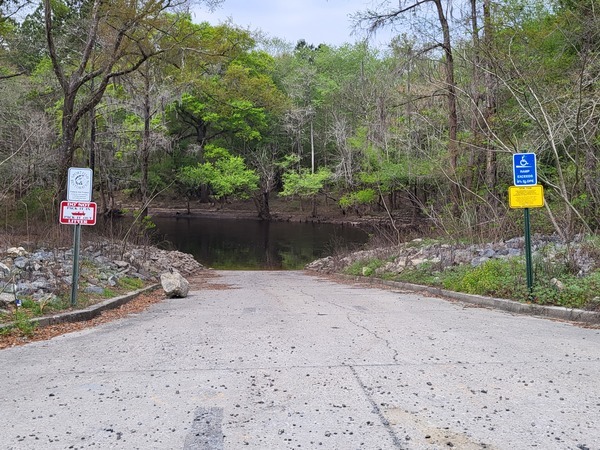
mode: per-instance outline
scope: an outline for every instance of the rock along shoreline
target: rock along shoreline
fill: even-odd
[[[117,286],[119,279],[127,277],[140,279],[145,286],[159,284],[161,274],[172,269],[187,277],[205,268],[189,254],[159,249],[153,246],[137,246],[104,240],[100,240],[90,244],[80,251],[80,264],[79,291],[91,294],[102,294],[105,290]],[[40,248],[30,251],[22,247],[11,247],[6,249],[0,249],[0,312],[8,312],[8,308],[20,297],[27,296],[38,302],[51,302],[57,300],[59,294],[69,290],[72,282],[73,248]]]

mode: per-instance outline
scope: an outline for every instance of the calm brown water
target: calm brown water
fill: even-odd
[[[331,254],[338,248],[358,248],[368,241],[368,233],[356,227],[330,224],[323,224],[261,221],[248,219],[176,218],[163,218],[157,217],[152,220],[157,226],[160,241],[167,241],[178,250],[191,254],[203,265],[218,269],[274,269],[295,270],[318,258]]]

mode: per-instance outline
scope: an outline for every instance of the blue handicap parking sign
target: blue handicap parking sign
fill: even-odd
[[[536,157],[535,153],[517,153],[513,155],[513,164],[514,186],[526,186],[537,185],[537,176]]]

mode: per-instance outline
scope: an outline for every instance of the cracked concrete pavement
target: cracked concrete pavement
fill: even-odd
[[[301,272],[239,272],[218,272],[220,289],[204,288],[183,299],[169,299],[140,314],[94,328],[0,352],[0,397],[3,429],[0,435],[0,449],[114,448],[119,449],[430,449],[600,449],[600,330],[579,327],[572,324],[490,310],[392,289],[337,282]]]

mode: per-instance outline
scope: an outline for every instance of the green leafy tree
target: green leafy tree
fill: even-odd
[[[225,127],[214,125],[223,121],[223,116],[218,108],[222,107],[219,101],[225,97],[221,93],[217,101],[213,88],[223,93],[224,89],[220,84],[226,70],[239,55],[250,50],[254,44],[248,32],[225,25],[213,27],[207,23],[194,25],[197,38],[190,46],[190,51],[185,54],[185,62],[182,75],[182,94],[180,99],[169,106],[168,110],[169,128],[170,132],[180,142],[180,146],[193,148],[201,163],[204,159],[204,149],[207,144],[225,133]]]
[[[199,38],[194,47],[196,51],[189,51],[182,79],[183,93],[180,99],[170,105],[167,112],[169,130],[176,142],[176,151],[191,156],[201,163],[205,162],[205,148],[209,145],[221,145],[248,161],[260,176],[260,192],[256,193],[255,202],[259,217],[270,219],[269,196],[276,182],[276,165],[281,148],[277,141],[277,127],[288,101],[273,79],[274,58],[263,51],[256,50],[256,41],[248,32],[228,25],[214,27],[207,24],[199,24]],[[208,202],[208,186],[200,186],[201,201]]]
[[[15,42],[17,25],[13,17],[21,7],[24,7],[26,2],[22,3],[15,1],[0,2],[0,81],[8,79],[22,75],[26,73],[15,60],[18,53],[15,50]]]
[[[115,79],[138,70],[145,61],[164,53],[163,38],[168,35],[174,21],[178,21],[178,16],[165,13],[183,5],[186,0],[176,1],[166,0],[137,2],[92,0],[71,4],[42,0],[43,19],[47,49],[55,75],[62,89],[61,126],[62,138],[58,151],[59,167],[57,177],[57,191],[62,195],[66,190],[67,170],[72,164],[77,144],[76,137],[80,122],[101,100],[109,84]]]
[[[367,188],[345,194],[340,198],[339,203],[340,206],[344,212],[349,209],[353,209],[360,218],[365,213],[365,209],[376,203],[380,195],[372,188]]]
[[[312,216],[316,217],[317,213],[316,208],[316,196],[324,190],[328,181],[332,179],[332,174],[331,170],[325,167],[321,167],[317,171],[313,173],[307,168],[295,169],[288,169],[282,174],[283,188],[279,195],[283,197],[288,197],[295,196],[299,197],[301,201],[304,199],[311,199],[312,203]],[[297,159],[292,157],[287,159],[287,165]]]
[[[195,45],[197,52],[190,52],[186,65],[185,91],[179,100],[171,105],[169,112],[170,130],[183,145],[194,145],[202,163],[204,147],[209,143],[217,139],[250,143],[260,141],[268,131],[269,122],[273,116],[280,113],[285,103],[285,98],[275,85],[270,75],[273,58],[264,52],[254,50],[256,43],[247,31],[224,25],[214,27],[202,23],[199,27],[201,37]]]
[[[186,166],[181,169],[179,179],[184,185],[192,189],[197,189],[204,185],[208,185],[213,196],[222,204],[231,199],[248,199],[258,188],[259,177],[254,170],[248,168],[241,157],[232,155],[225,149],[217,147],[207,147],[207,162],[199,163],[195,166]]]

